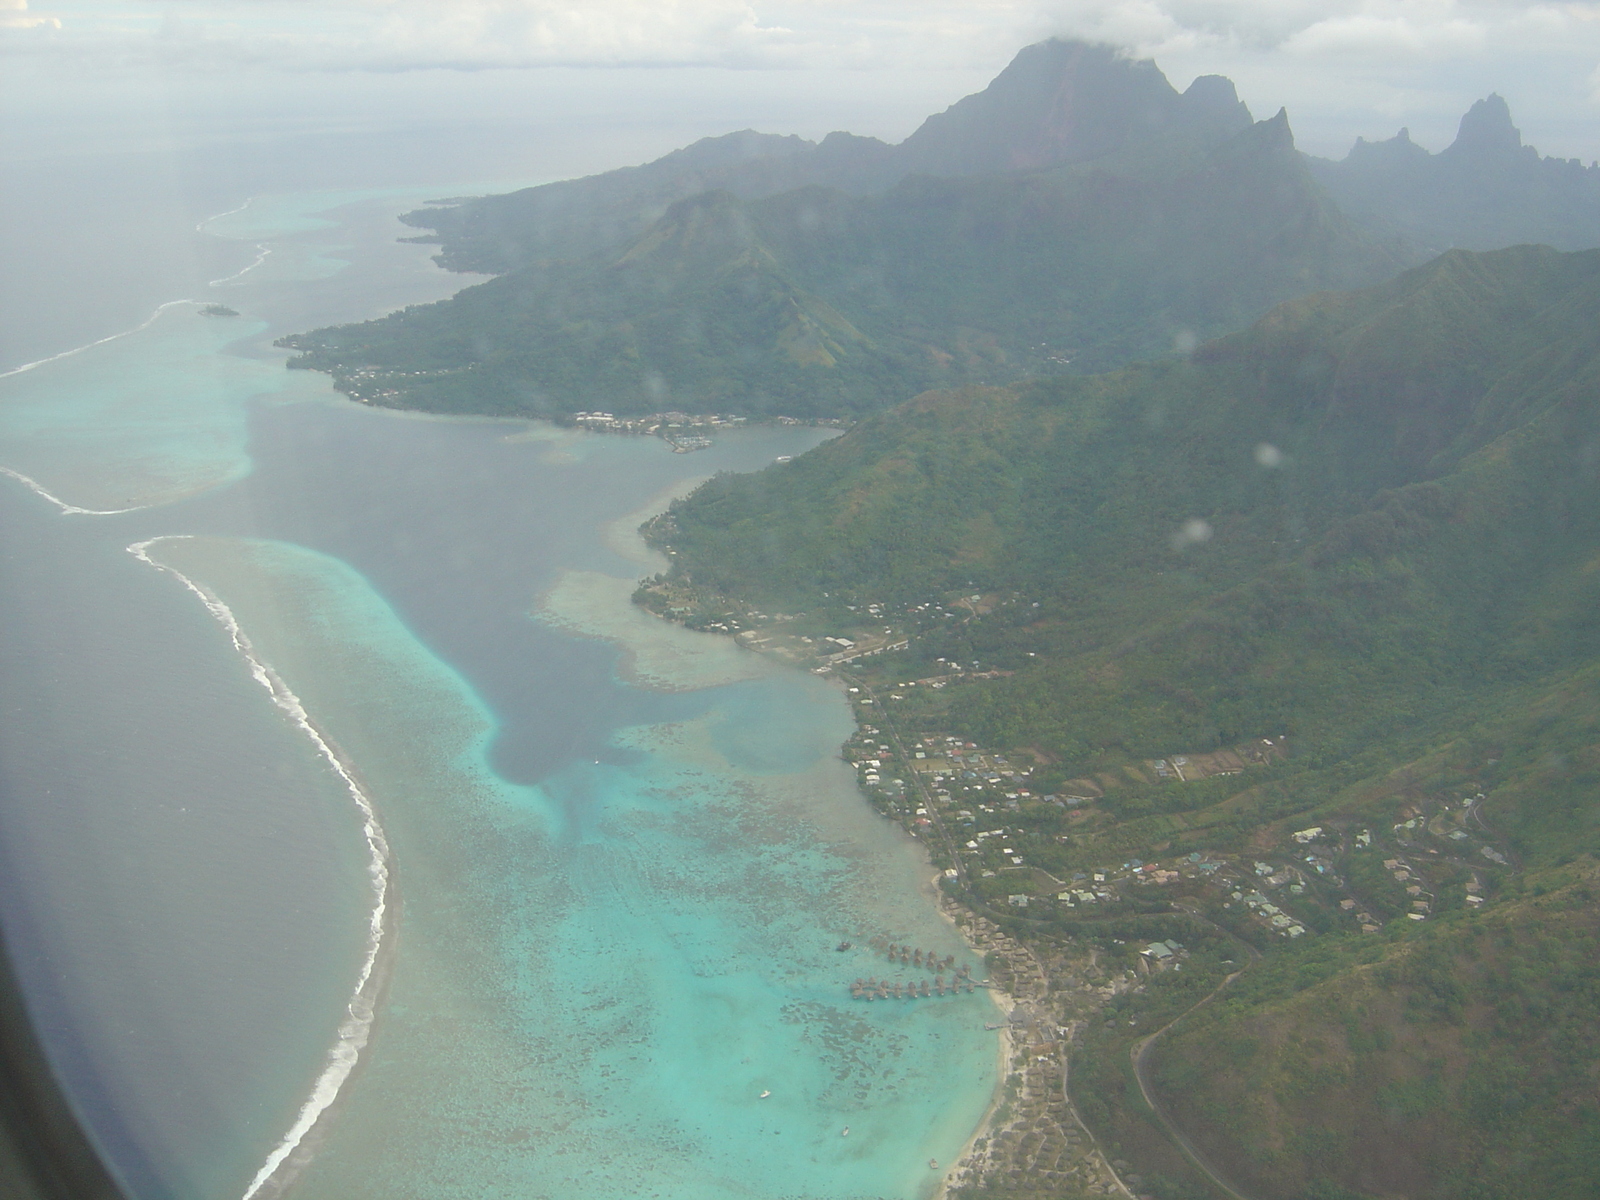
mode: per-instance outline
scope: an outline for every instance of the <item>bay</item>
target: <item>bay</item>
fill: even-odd
[[[848,706],[826,683],[636,613],[625,594],[650,564],[626,531],[655,502],[715,469],[748,470],[816,442],[819,431],[767,429],[720,434],[713,450],[677,456],[658,440],[607,438],[523,424],[377,413],[334,397],[321,378],[282,371],[272,337],[327,320],[366,316],[456,287],[392,237],[411,196],[395,191],[280,197],[216,222],[216,231],[269,251],[211,291],[243,316],[207,319],[180,305],[130,336],[0,382],[0,463],[33,482],[0,490],[8,639],[1,669],[4,914],[58,1062],[91,1126],[138,1196],[456,1196],[928,1195],[988,1104],[996,1080],[986,996],[895,1006],[851,1002],[846,984],[876,965],[833,944],[880,934],[961,956],[961,942],[935,909],[920,852],[869,810],[835,751],[850,729]],[[253,674],[216,613],[224,612],[357,780],[381,823],[392,890],[369,1038],[329,1108],[306,1105],[347,1025],[374,898],[371,851],[346,782]],[[70,506],[119,515],[62,515],[47,495]]]

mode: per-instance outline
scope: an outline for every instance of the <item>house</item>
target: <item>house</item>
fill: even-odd
[[[1150,944],[1140,953],[1148,959],[1159,962],[1166,961],[1173,958],[1173,952],[1165,943],[1157,941]]]

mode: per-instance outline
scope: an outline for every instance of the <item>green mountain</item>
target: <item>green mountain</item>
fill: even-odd
[[[632,238],[611,246],[605,240],[643,222],[642,178],[653,188],[699,187],[712,175],[663,161],[608,183],[608,176],[502,199],[544,213],[589,193],[618,199],[586,208],[582,228],[539,217],[540,241],[505,252],[512,259],[559,241],[585,252],[527,262],[450,300],[364,324],[319,330],[283,341],[302,353],[290,365],[328,371],[351,396],[396,407],[541,416],[597,408],[626,415],[675,408],[810,417],[873,412],[929,388],[1107,368],[1241,326],[1281,299],[1321,288],[1352,286],[1391,276],[1406,260],[1398,245],[1368,239],[1325,197],[1294,150],[1285,114],[1253,125],[1225,79],[1200,79],[1180,96],[1152,66],[1076,43],[1045,43],[1027,50],[989,88],[931,119],[903,144],[866,155],[901,177],[887,189],[860,195],[838,185],[830,148],[744,139],[764,155],[726,163],[725,147],[711,148],[725,187],[680,198]],[[835,181],[759,195],[796,171]],[[446,253],[468,255],[471,239]]]
[[[892,148],[878,140],[836,131],[819,144],[794,136],[769,135],[746,130],[701,140],[650,163],[504,194],[439,202],[401,217],[404,223],[433,232],[416,240],[441,242],[440,264],[452,270],[497,274],[552,258],[575,259],[600,251],[617,250],[642,234],[676,202],[708,191],[725,191],[743,198],[757,198],[820,183],[852,194],[882,190],[904,175],[889,162]]]
[[[1260,1199],[1587,1197],[1599,1186],[1600,908],[1600,255],[1526,246],[1482,254],[1454,251],[1373,289],[1302,297],[1188,356],[1105,374],[924,394],[789,463],[709,482],[649,529],[675,553],[672,573],[640,594],[710,597],[713,608],[787,613],[796,630],[866,636],[888,621],[908,645],[857,664],[899,730],[942,728],[1039,763],[1034,787],[1092,795],[1076,824],[1037,800],[1008,803],[1008,840],[1051,880],[1141,859],[1299,862],[1302,881],[1280,900],[1315,936],[1265,942],[1234,892],[1183,882],[1179,905],[1125,903],[1101,916],[995,917],[1048,953],[1054,937],[1097,937],[1110,960],[1177,921],[1196,952],[1190,984],[1127,991],[1081,1033],[1073,1071],[1085,1117],[1172,1198],[1211,1195],[1204,1177],[1172,1146],[1126,1074],[1136,1043],[1221,983],[1227,938],[1259,943],[1266,958],[1155,1044],[1146,1080],[1163,1111],[1223,1178]],[[1264,742],[1293,749],[1265,765],[1182,784],[1146,766]],[[1021,874],[963,885],[980,907],[1028,883]],[[1020,1180],[1008,1195],[1050,1195],[1049,1182]],[[1311,855],[1288,834],[1308,826],[1318,840]],[[989,669],[962,679],[953,662]]]
[[[1530,677],[1592,644],[1585,567],[1596,510],[1588,461],[1593,413],[1581,399],[1597,378],[1600,256],[1525,247],[1483,255],[1453,252],[1376,289],[1293,300],[1247,331],[1201,347],[1189,359],[1139,366],[1109,375],[923,395],[791,464],[713,482],[671,512],[680,566],[705,584],[778,608],[816,607],[824,593],[903,604],[959,589],[1019,591],[1041,606],[1024,624],[985,634],[966,647],[935,639],[926,649],[1020,669],[964,702],[991,741],[1040,745],[1076,759],[1111,745],[1139,755],[1194,748],[1295,727],[1337,747],[1397,718],[1412,724],[1426,712],[1454,713],[1461,696]]]
[[[1495,93],[1475,103],[1462,118],[1455,142],[1436,155],[1413,143],[1405,129],[1388,141],[1368,142],[1361,138],[1342,162],[1307,159],[1312,174],[1349,213],[1395,230],[1413,244],[1440,250],[1452,247],[1485,250],[1521,243],[1545,243],[1567,251],[1600,246],[1600,166],[1541,156],[1523,141],[1504,98]]]
[[[1025,48],[988,88],[931,117],[898,147],[840,131],[818,143],[748,130],[702,140],[651,163],[499,195],[440,202],[401,218],[409,224],[431,230],[443,248],[438,261],[452,269],[498,274],[548,258],[575,259],[601,250],[621,250],[680,200],[709,191],[726,191],[742,199],[758,199],[812,185],[856,195],[879,194],[912,173],[949,177],[1051,167],[1102,156],[1158,135],[1197,126],[1237,133],[1250,123],[1250,114],[1225,78],[1203,75],[1180,95],[1150,62],[1131,62],[1111,47],[1052,39]]]

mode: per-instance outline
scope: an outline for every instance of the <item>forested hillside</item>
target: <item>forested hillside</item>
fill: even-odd
[[[1033,767],[997,816],[1028,867],[959,884],[979,907],[1040,892],[1090,871],[1133,873],[1118,905],[1102,891],[1095,919],[1059,901],[996,919],[1039,948],[1099,937],[1103,953],[1177,927],[1195,952],[1190,990],[1136,988],[1084,1032],[1075,1055],[1087,1119],[1163,1179],[1161,1196],[1206,1196],[1205,1178],[1173,1150],[1122,1074],[1141,1037],[1223,980],[1221,928],[1267,955],[1156,1045],[1145,1068],[1152,1093],[1213,1169],[1253,1197],[1575,1197],[1594,1194],[1600,984],[1596,862],[1600,829],[1600,254],[1521,247],[1482,255],[1455,251],[1373,290],[1305,296],[1187,357],[1098,376],[925,394],[790,463],[713,480],[650,527],[675,565],[640,598],[783,615],[790,629],[847,633],[851,668],[885,708],[861,711],[898,729],[941,728]],[[1272,897],[1311,932],[1299,941],[1265,941],[1241,902],[1267,904],[1245,881],[1208,886],[1194,861],[1250,876],[1250,859],[1290,896]],[[1161,862],[1176,901],[1140,900],[1140,863]],[[1036,793],[1074,793],[1070,818]]]
[[[669,409],[820,418],[874,412],[928,388],[1106,369],[1242,326],[1279,300],[1319,288],[1356,286],[1390,277],[1411,259],[1396,239],[1369,235],[1347,220],[1310,177],[1283,115],[1253,125],[1227,81],[1206,76],[1180,96],[1153,67],[1078,43],[1046,43],[1027,49],[990,88],[938,115],[900,146],[873,150],[831,139],[814,148],[750,135],[636,169],[437,214],[451,263],[503,262],[515,269],[442,303],[285,339],[295,366],[327,371],[350,396],[395,407],[532,416],[598,409],[624,415]],[[773,193],[779,181],[816,181]]]
[[[498,274],[547,259],[580,259],[595,251],[620,251],[680,200],[711,191],[725,191],[742,199],[759,199],[813,185],[852,195],[880,194],[909,175],[956,177],[1050,168],[1100,157],[1163,135],[1190,130],[1238,133],[1252,121],[1229,80],[1203,75],[1180,95],[1151,62],[1129,60],[1110,46],[1054,39],[1026,47],[986,89],[929,118],[899,146],[838,131],[817,142],[747,130],[702,140],[647,164],[499,195],[442,201],[401,218],[411,225],[431,230],[442,247],[439,261],[450,268]]]
[[[1588,562],[1598,526],[1589,455],[1595,439],[1600,257],[1523,248],[1483,256],[1456,252],[1369,293],[1314,295],[1281,308],[1251,330],[1200,348],[1189,361],[1145,365],[1107,376],[923,396],[791,464],[713,482],[669,514],[680,568],[706,584],[785,608],[815,606],[823,593],[898,601],[959,589],[1017,589],[1041,606],[1022,623],[963,634],[980,657],[1024,670],[963,702],[988,736],[1084,758],[1111,744],[1150,754],[1293,726],[1333,743],[1404,714],[1446,713],[1484,684],[1498,688],[1594,647]],[[928,657],[965,649],[934,639]]]

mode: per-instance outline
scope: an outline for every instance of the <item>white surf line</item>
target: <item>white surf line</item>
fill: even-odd
[[[257,653],[229,607],[211,591],[180,572],[152,558],[147,549],[158,541],[187,539],[190,535],[170,535],[130,544],[126,550],[141,561],[174,577],[199,599],[224,628],[238,653],[244,658],[257,682],[270,693],[273,703],[299,727],[342,780],[360,812],[370,854],[368,868],[374,894],[367,947],[350,1002],[326,1063],[295,1121],[253,1178],[240,1200],[251,1200],[268,1184],[335,1099],[354,1068],[368,1040],[375,1013],[376,966],[383,943],[391,871],[389,846],[371,801],[328,740],[319,732],[299,698]]]
[[[268,243],[257,243],[256,248],[258,253],[255,259],[248,265],[233,274],[208,282],[207,287],[216,288],[232,282],[262,265],[273,251]]]
[[[93,348],[140,332],[150,327],[166,309],[179,305],[200,303],[192,299],[184,298],[165,302],[158,306],[149,318],[137,326],[71,349],[0,372],[0,380],[23,373],[59,360],[67,358]]]
[[[56,506],[66,515],[108,516],[143,510],[154,505],[139,505],[113,510],[93,510],[74,505],[54,495],[32,478],[5,466],[0,466],[0,473],[21,483],[40,496]]]
[[[263,264],[271,252],[270,244],[264,242],[256,243],[257,256],[254,261],[235,273],[209,282],[207,287],[214,288],[233,282]],[[237,207],[204,219],[194,228],[197,233],[208,236],[217,237],[209,232],[207,227],[217,221],[245,210],[250,207],[257,197],[251,196]]]
[[[196,233],[205,233],[208,225],[225,217],[234,215],[247,209],[254,201],[256,197],[250,196],[236,208],[205,218],[195,226]]]

